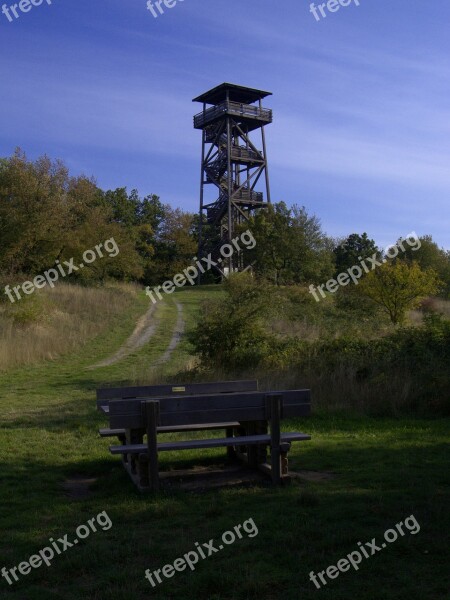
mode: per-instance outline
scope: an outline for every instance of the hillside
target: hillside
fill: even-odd
[[[55,540],[99,512],[106,511],[112,523],[111,529],[91,536],[88,541],[56,558],[49,568],[42,566],[13,586],[1,583],[4,600],[77,600],[81,597],[99,600],[144,600],[150,596],[163,600],[170,598],[230,600],[230,588],[236,600],[260,599],[274,600],[274,584],[288,600],[325,598],[326,589],[317,590],[308,578],[311,570],[318,572],[355,549],[357,542],[380,537],[384,530],[412,514],[421,526],[420,533],[402,538],[361,567],[361,574],[348,573],[333,591],[333,598],[345,600],[352,595],[368,600],[378,597],[380,577],[384,582],[383,598],[390,600],[410,597],[443,598],[446,583],[443,579],[446,541],[442,535],[448,516],[444,508],[448,503],[448,470],[445,457],[448,446],[448,420],[370,418],[331,413],[314,407],[313,417],[304,423],[288,422],[285,427],[301,427],[312,434],[311,443],[291,451],[291,468],[304,474],[284,490],[255,486],[224,489],[199,493],[174,492],[151,496],[138,496],[116,458],[108,454],[109,441],[98,438],[97,429],[105,424],[105,418],[95,411],[95,387],[126,382],[177,381],[177,371],[192,365],[191,349],[183,336],[164,364],[155,365],[170,348],[180,315],[175,303],[182,304],[186,331],[192,330],[198,317],[202,298],[218,296],[218,288],[183,290],[155,308],[155,328],[148,344],[109,366],[91,369],[94,364],[114,355],[129,339],[139,318],[149,309],[145,297],[134,292],[121,314],[111,309],[110,320],[94,338],[89,336],[59,358],[0,373],[1,540],[0,549],[4,566],[12,567],[47,545],[51,535]],[[183,573],[153,590],[144,578],[144,570],[157,568],[190,550],[195,541],[209,540],[244,519],[253,518],[259,530],[258,537],[243,540],[200,565],[195,574]],[[191,464],[207,466],[213,461],[224,461],[221,449],[179,455],[167,452],[162,459],[162,467],[178,468]],[[97,290],[76,291],[77,296],[95,296]],[[252,571],[248,572],[248,555],[254,556]],[[397,586],[399,576],[403,583],[400,597]],[[395,572],[388,568],[395,561]]]

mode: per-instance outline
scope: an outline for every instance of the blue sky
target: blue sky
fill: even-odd
[[[163,201],[195,212],[198,208],[200,168],[200,133],[192,128],[192,117],[200,105],[191,103],[193,97],[226,80],[274,92],[264,103],[274,110],[274,122],[267,129],[272,199],[304,205],[321,219],[325,231],[334,237],[365,231],[383,247],[414,230],[420,235],[430,233],[440,245],[450,249],[450,57],[450,3],[446,0],[359,0],[317,22],[309,10],[310,0],[184,0],[155,19],[146,7],[146,0],[52,0],[51,6],[45,3],[11,22],[0,13],[0,156],[8,156],[19,145],[32,159],[44,153],[64,160],[73,174],[94,175],[102,188],[136,187],[142,195],[157,193]]]

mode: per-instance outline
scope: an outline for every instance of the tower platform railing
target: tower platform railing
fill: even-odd
[[[272,123],[272,110],[253,105],[245,104],[232,101],[225,101],[201,112],[194,116],[194,128],[201,129],[209,123],[226,115],[237,116],[246,119],[254,119],[266,123]]]

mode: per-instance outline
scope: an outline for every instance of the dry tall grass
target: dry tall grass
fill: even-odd
[[[61,283],[53,289],[44,289],[13,304],[9,302],[0,304],[0,371],[31,364],[44,360],[51,360],[76,349],[106,329],[113,318],[127,310],[132,304],[138,290],[137,286],[126,284],[117,285],[100,288],[89,288]]]

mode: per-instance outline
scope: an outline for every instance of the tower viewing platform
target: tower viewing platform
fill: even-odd
[[[271,95],[272,93],[228,83],[224,83],[197,97],[192,101],[204,103],[204,107],[203,111],[194,116],[194,128],[198,129],[202,129],[227,115],[246,123],[251,129],[255,129],[261,126],[261,124],[268,124],[272,122],[272,110],[262,107],[261,102],[264,98]],[[207,109],[206,105],[213,105]],[[255,105],[254,102],[259,102],[259,105]]]

